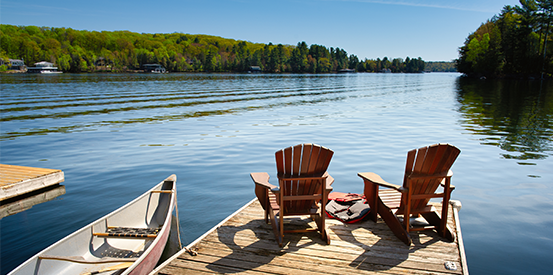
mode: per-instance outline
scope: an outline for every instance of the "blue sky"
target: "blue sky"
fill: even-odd
[[[127,30],[140,33],[168,33],[179,32],[193,34],[206,34],[253,42],[295,45],[303,40],[309,45],[314,44],[343,49],[361,59],[420,57],[426,61],[449,61],[458,57],[458,48],[462,46],[467,36],[484,22],[500,12],[505,5],[519,5],[519,0],[309,0],[166,0],[156,1],[102,0],[86,1],[64,0],[1,0],[0,23],[5,24],[72,28],[79,30],[100,31]]]

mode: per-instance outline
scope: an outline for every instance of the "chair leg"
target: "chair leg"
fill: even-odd
[[[327,214],[326,212],[326,208],[325,208],[328,202],[328,199],[329,191],[322,187],[323,198],[319,209],[320,209],[321,224],[319,228],[320,231],[322,236],[323,240],[325,240],[328,245],[330,244],[330,238],[327,230],[326,229],[326,218]]]
[[[370,207],[369,218],[370,219],[375,222],[377,221],[378,211],[378,205],[377,201],[378,197],[378,185],[377,185],[365,180],[364,183],[365,183],[365,187],[364,192],[365,198]]]
[[[445,228],[442,228],[442,222],[447,220],[447,216],[443,221],[442,219],[439,215],[439,214],[434,211],[432,212],[425,213],[421,213],[421,214],[428,223],[436,227],[437,230],[440,236],[450,241],[454,241],[454,237],[451,228],[445,224]]]
[[[330,239],[328,235],[328,233],[326,229],[325,218],[326,213],[322,212],[324,213],[321,213],[321,225],[320,230],[323,240],[324,240],[328,243],[326,244],[330,244]]]
[[[445,237],[447,236],[448,232],[445,232],[449,230],[447,227],[447,221],[449,206],[449,202],[451,194],[450,182],[451,178],[445,178],[446,182],[444,189],[444,196],[442,202],[442,210],[441,217],[442,217],[439,228],[438,233],[439,231],[440,236]],[[451,232],[448,233],[451,234]]]
[[[268,213],[270,217],[270,221],[276,241],[280,248],[281,246],[282,248],[282,238],[280,238],[280,234],[279,221],[277,218],[276,211],[271,208],[270,208],[268,212],[270,213]]]
[[[321,215],[312,215],[311,217],[315,222],[317,226],[317,228],[321,235],[321,238],[328,244],[330,244],[330,238],[327,230],[326,229],[325,218],[326,212],[322,212]]]
[[[279,218],[278,233],[279,237],[278,235],[277,241],[279,245],[279,247],[281,247],[283,246],[284,230],[283,217],[282,213],[279,213]]]
[[[258,185],[255,185],[255,187],[254,192],[263,209],[266,210],[270,207],[268,207],[269,199],[269,194],[267,189],[262,187]]]
[[[256,185],[254,190],[257,198],[261,205],[264,210],[264,218],[266,223],[269,223],[269,213],[270,203],[269,192],[268,190],[257,185]]]
[[[397,237],[406,244],[409,246],[412,242],[411,238],[409,234],[405,229],[402,224],[392,212],[389,208],[385,206],[385,205],[380,198],[377,198],[378,213],[396,236]]]
[[[330,245],[331,242],[329,234],[327,230],[326,229],[322,235],[324,241],[326,241],[326,244],[329,245]]]

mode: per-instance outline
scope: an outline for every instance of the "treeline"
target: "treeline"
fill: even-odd
[[[28,66],[40,61],[48,61],[56,64],[64,72],[90,72],[101,70],[121,72],[141,69],[143,64],[160,64],[171,72],[243,72],[249,70],[251,66],[259,66],[263,72],[325,73],[336,72],[345,69],[351,69],[361,72],[399,72],[416,73],[424,71],[425,63],[421,58],[396,58],[391,61],[387,58],[372,60],[362,60],[340,48],[330,48],[314,44],[309,46],[303,41],[295,46],[254,43],[206,35],[196,35],[179,33],[163,34],[142,34],[126,31],[81,31],[68,28],[57,28],[29,26],[0,25],[0,58],[4,60],[10,59],[23,59]]]
[[[553,0],[520,0],[521,6],[505,6],[500,13],[480,26],[474,33],[470,34],[459,51],[460,57],[456,60],[458,71],[470,76],[483,77],[536,77],[543,74],[551,78],[553,71],[553,62],[552,58],[553,48],[553,41],[551,41],[551,29],[553,21]]]
[[[456,64],[455,62],[435,61],[425,62],[425,71],[428,72],[455,72],[457,71]]]

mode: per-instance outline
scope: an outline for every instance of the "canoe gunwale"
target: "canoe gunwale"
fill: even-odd
[[[124,272],[120,275],[125,275],[130,273],[134,271],[150,254],[156,247],[161,240],[165,238],[164,242],[166,242],[168,238],[169,232],[171,225],[172,212],[173,212],[176,201],[176,175],[173,174],[148,192],[149,195],[156,194],[163,195],[168,193],[166,192],[154,192],[154,189],[158,186],[163,186],[168,179],[172,179],[172,188],[170,194],[170,202],[163,225],[157,236],[154,240],[149,246],[142,254],[136,262],[132,265]],[[159,261],[159,257],[155,262]],[[148,195],[145,192],[144,196]],[[153,265],[152,269],[156,267]],[[152,271],[150,269],[148,272]],[[162,245],[165,247],[165,244]],[[161,255],[161,250],[160,255]]]
[[[131,262],[135,262],[140,258],[116,258],[106,257],[91,261],[87,260],[86,261],[83,257],[77,256],[66,256],[68,257],[61,256],[55,256],[43,255],[37,257],[41,260],[55,260],[66,261],[83,264],[88,264],[109,263]]]

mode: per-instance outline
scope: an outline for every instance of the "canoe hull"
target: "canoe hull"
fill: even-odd
[[[118,209],[73,233],[40,252],[8,274],[81,274],[103,270],[110,275],[110,269],[118,274],[147,274],[153,269],[159,260],[166,244],[171,228],[171,215],[176,204],[176,176],[172,175],[142,195]],[[143,228],[160,228],[156,237],[147,238],[137,237],[114,237],[96,236],[108,231],[108,227]]]
[[[158,242],[152,247],[152,251],[134,268],[127,274],[134,275],[149,274],[155,267],[159,261],[166,245],[169,236],[170,230],[171,220],[171,216],[169,213],[168,218],[169,218],[167,230],[164,230],[159,238],[159,242]]]

